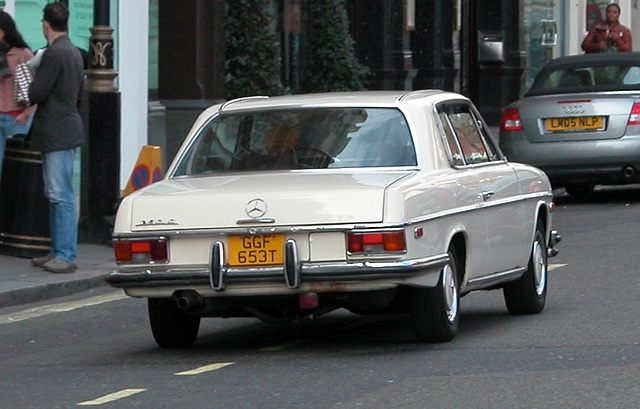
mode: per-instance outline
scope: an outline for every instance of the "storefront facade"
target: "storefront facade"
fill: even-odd
[[[439,88],[460,92],[472,98],[488,121],[497,125],[502,107],[521,96],[531,83],[538,70],[549,60],[558,56],[581,53],[580,44],[593,20],[603,16],[608,0],[394,0],[390,1],[345,0],[351,36],[355,41],[357,58],[373,72],[366,86],[370,89],[406,89]],[[103,0],[109,7],[109,25],[113,28],[115,81],[120,97],[120,165],[118,169],[120,188],[124,190],[143,144],[161,145],[167,163],[173,158],[192,121],[206,106],[224,99],[225,63],[225,0],[170,1],[166,0]],[[282,41],[282,83],[295,93],[303,70],[308,21],[308,0],[271,0],[271,11],[275,18],[273,27]],[[14,16],[20,30],[34,50],[45,45],[40,22],[43,6],[52,0],[4,0],[4,8]],[[66,0],[70,10],[70,36],[77,46],[89,49],[96,0]],[[620,0],[621,23],[633,29],[635,48],[640,50],[640,21],[637,0]]]

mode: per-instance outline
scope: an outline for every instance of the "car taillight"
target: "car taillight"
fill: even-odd
[[[502,131],[519,131],[523,130],[522,124],[518,109],[514,108],[504,109],[502,115],[500,129]]]
[[[353,232],[348,234],[348,249],[349,253],[354,254],[393,252],[401,252],[406,250],[404,231],[391,231],[387,232]]]
[[[640,103],[635,102],[632,108],[628,121],[628,125],[640,125]]]
[[[143,240],[114,240],[112,244],[114,250],[116,262],[168,262],[167,239],[145,239]]]

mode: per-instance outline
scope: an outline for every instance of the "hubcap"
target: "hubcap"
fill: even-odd
[[[443,276],[442,278],[444,295],[446,306],[447,319],[451,324],[455,321],[458,311],[458,298],[457,294],[458,290],[455,281],[454,273],[450,265],[444,267],[442,272]]]
[[[540,243],[536,240],[533,245],[533,275],[535,284],[536,292],[539,297],[543,295],[545,289],[547,276],[547,270],[545,260],[544,250]]]

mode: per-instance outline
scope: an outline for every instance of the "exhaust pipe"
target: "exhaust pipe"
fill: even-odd
[[[197,292],[193,291],[183,291],[177,295],[176,299],[176,303],[179,308],[186,311],[191,311],[197,308],[202,307],[203,303],[203,299]]]
[[[632,166],[625,166],[623,169],[623,177],[626,179],[630,179],[636,176],[636,169]]]

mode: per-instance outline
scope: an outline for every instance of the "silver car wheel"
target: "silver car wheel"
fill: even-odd
[[[537,239],[533,244],[533,248],[532,252],[533,258],[533,271],[536,293],[539,297],[543,295],[546,287],[547,273],[547,268],[544,250]]]
[[[524,274],[517,280],[507,283],[503,288],[506,305],[511,314],[529,314],[540,313],[543,309],[545,304],[548,282],[548,276],[546,246],[543,230],[540,227],[536,232],[531,247],[531,253],[527,268]],[[541,221],[538,226],[542,226]]]
[[[457,259],[455,248],[451,248],[449,252],[450,262],[441,269],[437,285],[431,288],[417,287],[410,290],[411,300],[412,317],[416,334],[421,342],[447,342],[454,338],[457,332],[459,321],[459,297]]]
[[[446,312],[447,318],[450,323],[453,323],[458,314],[459,302],[459,298],[457,294],[458,290],[451,265],[449,264],[442,269],[442,282],[444,294],[444,298],[446,305]]]

